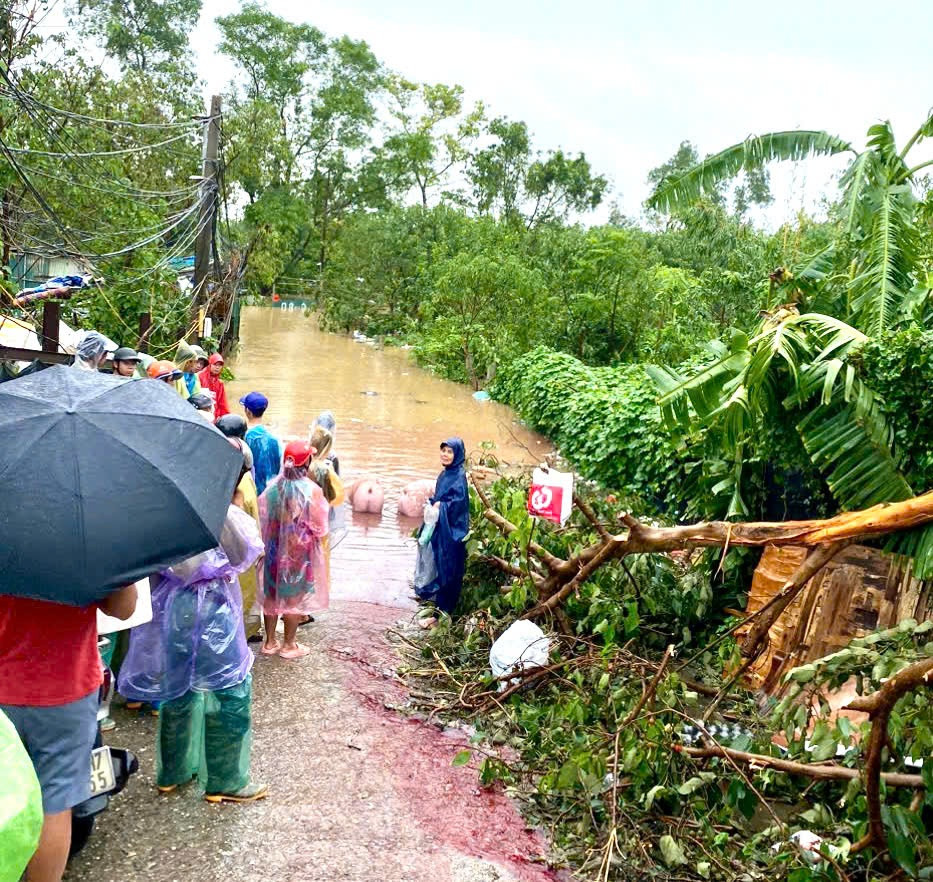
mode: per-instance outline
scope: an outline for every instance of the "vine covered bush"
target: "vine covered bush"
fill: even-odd
[[[933,386],[933,331],[912,324],[905,328],[890,332],[867,342],[860,352],[860,370],[866,381],[882,398],[887,419],[893,430],[895,448],[904,458],[903,469],[912,486],[919,492],[933,488],[933,396],[929,393]]]
[[[656,402],[657,390],[641,365],[614,367],[589,367],[570,355],[538,347],[501,369],[492,391],[496,398],[514,407],[531,426],[550,437],[578,470],[609,489],[640,498],[660,511],[675,512],[681,504],[676,491],[685,476],[680,456],[671,432],[663,425]]]

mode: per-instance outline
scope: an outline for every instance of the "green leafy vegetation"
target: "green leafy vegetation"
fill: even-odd
[[[703,158],[688,140],[646,177],[655,190],[641,218],[628,218],[610,204],[610,184],[576,143],[564,150],[538,144],[526,121],[499,116],[455,84],[416,82],[386,67],[365,42],[288,20],[251,1],[217,20],[220,52],[236,70],[224,89],[219,191],[209,193],[200,180],[204,108],[187,57],[187,35],[202,11],[199,0],[72,0],[73,33],[46,35],[25,3],[0,20],[0,235],[3,292],[16,293],[22,257],[69,257],[104,283],[64,304],[63,319],[133,344],[140,314],[151,314],[153,354],[168,352],[192,329],[192,301],[177,285],[178,262],[190,257],[209,203],[223,206],[213,236],[216,253],[244,302],[264,303],[273,295],[300,297],[331,331],[366,333],[389,345],[409,344],[417,361],[440,375],[489,390],[556,443],[582,485],[600,529],[620,532],[624,511],[666,524],[701,519],[777,520],[818,517],[908,498],[931,488],[933,452],[930,162],[910,157],[933,133],[933,116],[900,142],[886,121],[870,126],[863,147],[819,130],[761,134]],[[882,693],[899,673],[930,657],[929,624],[909,621],[793,671],[776,701],[758,703],[729,680],[743,660],[731,610],[742,609],[757,552],[713,549],[631,557],[594,571],[570,591],[554,616],[553,673],[501,698],[485,662],[493,637],[539,602],[530,551],[536,543],[567,560],[598,537],[596,525],[577,511],[566,528],[543,527],[527,517],[525,485],[513,477],[491,488],[492,505],[516,527],[508,537],[474,511],[469,573],[459,620],[444,623],[427,645],[424,660],[445,662],[431,678],[451,715],[468,715],[477,725],[475,744],[456,764],[482,752],[481,783],[508,786],[552,835],[557,856],[599,879],[790,879],[796,882],[932,878],[933,768],[923,767],[924,788],[884,783],[881,805],[866,785],[870,726],[829,714],[825,691],[853,681],[864,696]],[[769,164],[830,156],[849,160],[822,218],[798,217],[776,232],[757,229],[749,220],[752,207],[770,203]],[[932,754],[929,691],[917,687],[888,706],[883,768],[909,775],[903,759]],[[690,753],[682,727],[697,724],[723,686],[719,710],[747,727],[728,747],[761,755],[752,765]],[[906,532],[891,542],[921,576],[933,573],[933,530]],[[800,777],[767,764],[779,760],[835,762],[846,781]],[[819,854],[803,852],[788,837],[803,828],[823,837]],[[90,64],[81,41],[96,43],[107,61]],[[787,756],[772,740],[783,732]]]
[[[905,764],[905,757],[930,757],[933,710],[923,686],[894,702],[887,728],[886,770],[912,775],[913,787],[885,784],[882,816],[888,856],[858,846],[869,825],[863,770],[872,725],[832,712],[823,690],[847,687],[860,696],[876,695],[896,672],[933,659],[933,623],[902,622],[897,628],[855,640],[839,653],[789,671],[781,694],[771,700],[733,689],[709,723],[703,713],[739,657],[721,606],[734,602],[710,576],[706,554],[635,555],[623,566],[601,567],[568,598],[564,610],[572,630],[552,638],[549,672],[526,671],[524,681],[498,682],[487,668],[491,643],[511,621],[534,606],[535,589],[529,576],[504,573],[499,560],[521,568],[532,542],[563,558],[599,539],[592,522],[577,510],[562,529],[532,520],[526,510],[527,485],[519,479],[502,479],[486,489],[492,508],[518,528],[507,535],[483,517],[483,506],[474,498],[470,564],[459,618],[443,623],[414,660],[421,704],[435,716],[467,717],[475,728],[471,748],[453,759],[458,766],[476,757],[483,786],[501,786],[520,797],[527,816],[552,835],[556,858],[580,869],[583,879],[718,879],[881,880],[900,870],[909,878],[926,878],[933,856],[927,831],[933,812],[928,769]],[[585,496],[598,523],[617,524],[620,512],[637,510],[637,499],[612,500],[597,492]],[[709,733],[708,744],[758,758],[751,763],[705,753],[690,729]],[[807,767],[832,761],[835,778],[806,774]],[[820,837],[812,853],[796,843],[799,830]]]

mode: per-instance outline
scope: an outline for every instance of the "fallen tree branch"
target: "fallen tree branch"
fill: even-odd
[[[482,559],[496,568],[509,575],[519,578],[524,578],[527,574],[536,584],[541,581],[541,577],[537,573],[530,571],[527,573],[520,567],[507,561],[502,558],[495,555],[487,555]]]
[[[600,521],[588,503],[581,497],[575,493],[573,495],[573,502],[596,531],[600,538],[606,541],[611,540],[612,536],[605,524]]]
[[[675,648],[673,644],[669,644],[666,648],[664,655],[653,678],[643,692],[641,696],[636,704],[619,727],[620,731],[628,726],[639,714],[647,702],[653,697],[658,685],[673,654]]]
[[[866,749],[865,778],[868,830],[865,836],[853,846],[853,851],[873,846],[884,849],[886,842],[882,816],[881,781],[888,783],[888,773],[882,773],[883,749],[888,738],[888,723],[892,712],[898,700],[907,693],[922,687],[933,687],[933,658],[928,658],[907,666],[890,678],[879,690],[868,696],[859,697],[850,702],[846,709],[867,712],[871,720],[871,728]]]
[[[720,746],[712,747],[690,747],[676,744],[671,747],[677,752],[695,759],[718,757],[727,758],[753,766],[775,769],[784,772],[822,780],[851,780],[860,777],[859,770],[836,765],[803,763],[760,754],[750,753]],[[891,773],[881,773],[882,779],[887,786],[923,789],[925,785],[921,774]]]
[[[493,509],[491,502],[475,478],[471,477],[471,482],[485,508],[484,517],[496,526],[507,536],[518,531],[517,527]],[[555,571],[560,570],[562,566],[566,566],[566,561],[552,554],[535,542],[528,542],[528,551],[540,559],[549,570]]]
[[[598,553],[586,564],[580,569],[572,579],[531,610],[521,617],[524,618],[533,618],[556,607],[573,592],[583,582],[605,562],[613,557],[617,547],[612,543],[607,543],[600,548]]]
[[[771,604],[768,614],[756,613],[759,623],[746,640],[743,654],[750,655],[779,615],[812,576],[846,545],[855,540],[910,528],[933,521],[933,496],[932,492],[901,502],[878,505],[862,511],[846,512],[829,519],[780,522],[759,522],[737,523],[718,521],[671,527],[649,527],[628,514],[620,515],[620,521],[629,529],[627,534],[611,535],[598,521],[584,501],[581,510],[600,535],[600,540],[567,560],[562,559],[530,540],[526,551],[543,563],[551,574],[536,584],[541,600],[526,617],[534,617],[553,610],[600,566],[609,561],[638,553],[659,553],[705,547],[752,547],[798,545],[817,549],[808,556]],[[508,537],[519,529],[491,507],[490,499],[474,479],[473,485],[485,508],[484,517]]]

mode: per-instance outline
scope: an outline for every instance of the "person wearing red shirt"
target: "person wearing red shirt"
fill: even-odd
[[[131,617],[136,605],[136,585],[128,585],[112,593],[95,605],[77,607],[41,600],[0,595],[0,708],[13,723],[33,763],[42,790],[44,821],[38,849],[27,867],[26,882],[60,882],[67,862],[71,838],[71,809],[90,796],[89,762],[95,738],[99,687],[102,680],[102,669],[97,647],[97,609],[122,620]]]
[[[214,410],[215,421],[230,412],[227,402],[224,382],[220,378],[224,364],[223,356],[219,353],[215,353],[210,356],[207,367],[202,370],[198,375],[202,390],[208,391],[213,396],[215,405]]]

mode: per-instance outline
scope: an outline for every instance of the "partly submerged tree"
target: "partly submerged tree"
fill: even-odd
[[[838,505],[850,509],[903,499],[928,488],[912,488],[901,471],[901,460],[878,398],[857,372],[857,353],[869,339],[916,314],[928,300],[927,262],[920,247],[922,216],[917,174],[933,162],[910,164],[907,157],[914,145],[933,134],[932,114],[898,152],[889,123],[872,126],[865,151],[856,154],[849,143],[824,132],[783,132],[747,139],[660,183],[648,204],[662,211],[687,206],[746,168],[759,168],[768,162],[853,151],[854,157],[841,180],[842,193],[835,236],[827,247],[793,271],[778,268],[770,278],[771,308],[751,336],[735,331],[727,343],[715,342],[704,366],[686,373],[670,368],[651,369],[661,393],[660,404],[669,422],[695,434],[706,455],[699,468],[705,472],[713,495],[722,496],[729,516],[745,512],[746,467],[769,436],[793,426],[812,466],[820,471]],[[914,557],[918,573],[933,574],[933,530],[905,534],[897,549]],[[721,456],[718,474],[712,468],[711,447]]]

